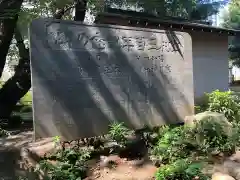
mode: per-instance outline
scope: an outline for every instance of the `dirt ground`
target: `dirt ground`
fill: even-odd
[[[50,152],[55,149],[55,145],[52,138],[47,138],[40,140],[36,142],[33,142],[33,134],[32,130],[26,130],[28,131],[19,132],[14,135],[11,135],[7,137],[0,138],[0,180],[20,180],[19,177],[28,177],[27,180],[36,180],[38,179],[35,173],[33,173],[33,167],[35,167],[39,161],[41,156],[48,152]],[[101,156],[99,160],[94,159],[89,162],[89,167],[88,177],[84,180],[153,180],[157,169],[154,165],[145,158],[138,160],[128,160],[115,155],[111,155],[109,156]],[[232,175],[235,179],[240,180],[240,151],[237,151],[234,155],[216,164],[209,168],[206,168],[206,173],[211,174],[218,172]],[[104,162],[111,161],[115,162],[114,166],[110,167]]]
[[[36,180],[36,176],[33,172],[33,168],[32,167],[36,165],[42,155],[43,156],[46,152],[51,152],[54,148],[54,143],[52,138],[48,138],[33,142],[33,131],[24,131],[8,137],[0,138],[0,180],[17,180],[19,176],[26,176],[30,179]],[[104,157],[113,160],[117,164],[113,167],[106,167],[103,165],[101,160],[94,160],[90,162],[91,166],[89,173],[89,177],[85,180],[123,180],[147,180],[154,179],[154,175],[157,169],[154,165],[147,161],[142,162],[136,161],[129,161],[125,159],[121,158],[117,156],[113,156],[109,157]]]
[[[156,172],[157,168],[149,162],[145,162],[141,163],[141,166],[139,166],[137,161],[129,161],[125,159],[122,159],[117,156],[111,156],[106,158],[111,159],[118,164],[114,167],[101,167],[101,163],[98,162],[93,165],[92,168],[89,173],[92,174],[85,180],[123,180],[121,179],[128,180],[155,180],[154,175]]]

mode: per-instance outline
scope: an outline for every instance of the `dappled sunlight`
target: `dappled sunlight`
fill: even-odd
[[[81,137],[88,137],[101,135],[106,133],[108,129],[108,125],[113,121],[123,122],[129,127],[137,129],[142,128],[147,125],[151,127],[161,125],[167,123],[176,123],[183,120],[184,116],[193,114],[193,90],[192,77],[190,72],[191,60],[191,53],[189,52],[190,42],[186,38],[180,34],[176,35],[172,32],[165,36],[162,36],[165,32],[147,29],[136,29],[129,27],[98,26],[94,27],[86,25],[81,25],[67,21],[61,22],[49,20],[37,20],[38,24],[33,23],[32,28],[32,43],[31,47],[32,55],[33,92],[34,100],[36,137],[45,137],[59,135],[65,139],[75,139]],[[169,53],[163,52],[163,47],[153,47],[160,41],[167,41],[170,35],[174,36],[168,43],[178,44],[170,48],[169,44],[165,47]],[[160,48],[159,51],[150,50],[142,51],[147,44],[143,45],[142,39],[153,39],[151,45],[153,49]],[[47,39],[40,40],[36,37],[43,37],[44,33],[39,31],[40,25],[46,21]],[[42,118],[39,112],[43,113],[43,103],[47,109],[46,118],[49,122],[41,121],[41,127],[38,121]],[[45,66],[58,70],[55,77],[47,75],[50,70]],[[132,41],[126,41],[126,37],[139,37],[140,39]],[[179,56],[178,51],[183,51],[184,46],[182,44],[184,38],[187,48]],[[40,97],[44,96],[47,94],[52,97],[44,101]],[[48,55],[40,57],[34,57],[39,53]],[[184,72],[184,67],[188,67],[188,71]],[[183,86],[188,89],[185,92]],[[171,61],[172,57],[176,61]],[[161,70],[156,69],[161,66]],[[176,39],[180,36],[180,40]],[[183,76],[179,73],[183,72]]]
[[[27,131],[29,132],[22,132],[16,135],[13,135],[5,137],[0,138],[0,148],[12,147],[13,146],[18,147],[22,147],[29,143],[29,142],[33,141],[33,132],[31,131]],[[20,142],[20,143],[17,142],[21,141]]]

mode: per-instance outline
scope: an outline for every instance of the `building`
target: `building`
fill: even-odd
[[[112,9],[108,9],[107,11],[100,14],[96,18],[95,23],[118,25],[139,27],[143,27],[167,30],[182,31],[186,32],[190,34],[192,39],[193,59],[193,69],[194,91],[195,100],[196,100],[203,96],[205,92],[211,92],[214,90],[218,89],[222,91],[225,91],[229,89],[229,74],[228,51],[228,37],[236,35],[237,31],[215,27],[197,22],[190,22],[177,18],[172,19],[168,19],[160,18],[155,16],[137,12],[121,10]],[[148,25],[146,27],[146,21]]]

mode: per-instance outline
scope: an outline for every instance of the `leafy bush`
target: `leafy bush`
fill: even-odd
[[[234,151],[239,143],[239,131],[230,124],[230,127],[229,127],[221,121],[213,120],[210,118],[195,122],[195,124],[190,126],[186,125],[172,128],[168,127],[164,127],[161,131],[162,135],[159,135],[159,139],[157,143],[153,147],[150,151],[150,156],[153,161],[158,162],[165,164],[171,163],[179,159],[188,158],[194,160],[197,158],[202,158],[206,157],[211,153],[218,153],[222,152],[226,153],[230,153]],[[229,131],[226,130],[227,127]]]
[[[164,133],[160,138],[156,145],[153,148],[150,153],[151,155],[151,159],[155,161],[159,161],[163,163],[170,163],[175,161],[178,159],[185,158],[189,156],[190,154],[193,146],[185,141],[185,135],[184,126],[180,126],[174,128],[166,127],[159,132],[164,132]]]
[[[200,121],[194,123],[196,124],[189,126],[186,125],[177,127],[172,127],[166,126],[160,129],[159,142],[151,149],[151,159],[155,160],[159,160],[166,165],[161,166],[156,174],[156,180],[170,180],[181,179],[188,180],[197,179],[206,180],[210,179],[201,172],[202,165],[197,162],[202,159],[204,163],[204,161],[212,151],[225,152],[232,152],[236,148],[239,137],[238,133],[233,127],[231,133],[227,132],[224,125],[221,121],[213,121],[211,118]]]
[[[206,105],[202,104],[200,105],[198,105],[194,106],[194,110],[195,114],[197,114],[203,112],[207,109]]]
[[[201,172],[202,166],[202,164],[200,163],[192,163],[187,159],[180,159],[171,164],[165,165],[158,170],[156,174],[156,180],[175,180],[179,179],[184,180],[189,180],[198,179],[205,180],[209,180],[210,178],[206,176]]]
[[[127,137],[129,130],[129,129],[125,127],[123,123],[114,123],[110,125],[109,135],[111,139],[119,144],[119,145],[124,146],[125,146],[125,145],[127,141],[126,135]]]
[[[215,90],[215,91],[206,94],[208,98],[208,106],[207,110],[209,111],[223,113],[228,120],[238,122],[240,118],[240,101],[238,97],[239,96],[234,95],[233,92],[229,91],[225,92],[220,92],[219,90]]]
[[[188,180],[197,179],[206,180],[211,178],[204,176],[201,172],[201,165],[198,163],[199,159],[206,160],[211,153],[218,153],[222,152],[230,154],[234,152],[240,141],[240,122],[239,124],[240,116],[240,99],[230,91],[226,92],[221,92],[217,90],[207,94],[207,101],[195,107],[195,112],[199,113],[207,110],[208,111],[222,113],[228,120],[221,119],[217,115],[214,119],[210,115],[200,119],[189,126],[185,125],[181,127],[175,127],[165,126],[160,129],[157,142],[150,151],[151,159],[156,160],[160,160],[164,166],[160,167],[156,175],[156,180],[166,180],[181,179]]]
[[[39,164],[39,169],[38,167],[37,171],[43,171],[47,173],[48,177],[48,179],[53,180],[67,180],[65,179],[74,180],[81,180],[81,179],[86,177],[86,169],[85,162],[90,158],[90,154],[89,151],[81,149],[71,149],[70,148],[63,150],[59,151],[54,155],[51,156],[46,159],[42,160]],[[53,160],[57,162],[54,164],[49,161],[49,160]]]
[[[212,152],[230,152],[234,151],[238,143],[239,135],[237,130],[231,126],[231,132],[229,132],[225,129],[228,128],[226,124],[225,126],[220,120],[219,122],[210,118],[208,119],[203,120],[196,122],[195,121],[195,125],[191,127],[185,128],[185,140],[189,142],[194,146],[196,150],[206,155]]]

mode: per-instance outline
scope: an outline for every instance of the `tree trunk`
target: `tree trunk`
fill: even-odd
[[[8,51],[9,47],[11,43],[16,25],[17,24],[18,16],[23,0],[10,0],[12,1],[6,0],[0,0],[0,18],[1,16],[0,25],[0,78],[1,76],[6,62],[6,58]]]
[[[17,46],[19,51],[19,55],[20,57],[19,62],[16,68],[15,69],[15,73],[3,86],[0,90],[0,120],[8,120],[18,101],[28,92],[31,87],[31,80],[30,65],[30,61],[29,50],[25,47],[23,39],[21,34],[18,29],[19,28],[16,28],[15,33],[15,38],[17,41]],[[70,7],[69,7],[59,10],[52,18],[61,19],[65,12],[68,11]]]
[[[28,91],[31,87],[30,67],[30,63],[29,52],[26,48],[24,44],[23,39],[17,28],[15,32],[15,37],[17,41],[17,45],[19,50],[19,55],[20,57],[19,62],[16,68],[15,69],[15,73],[3,86],[0,91],[0,118],[3,119],[8,119],[11,114],[12,111],[17,103]]]
[[[76,1],[75,8],[75,12],[74,21],[79,21],[83,22],[85,17],[87,6],[87,0],[74,0]]]

